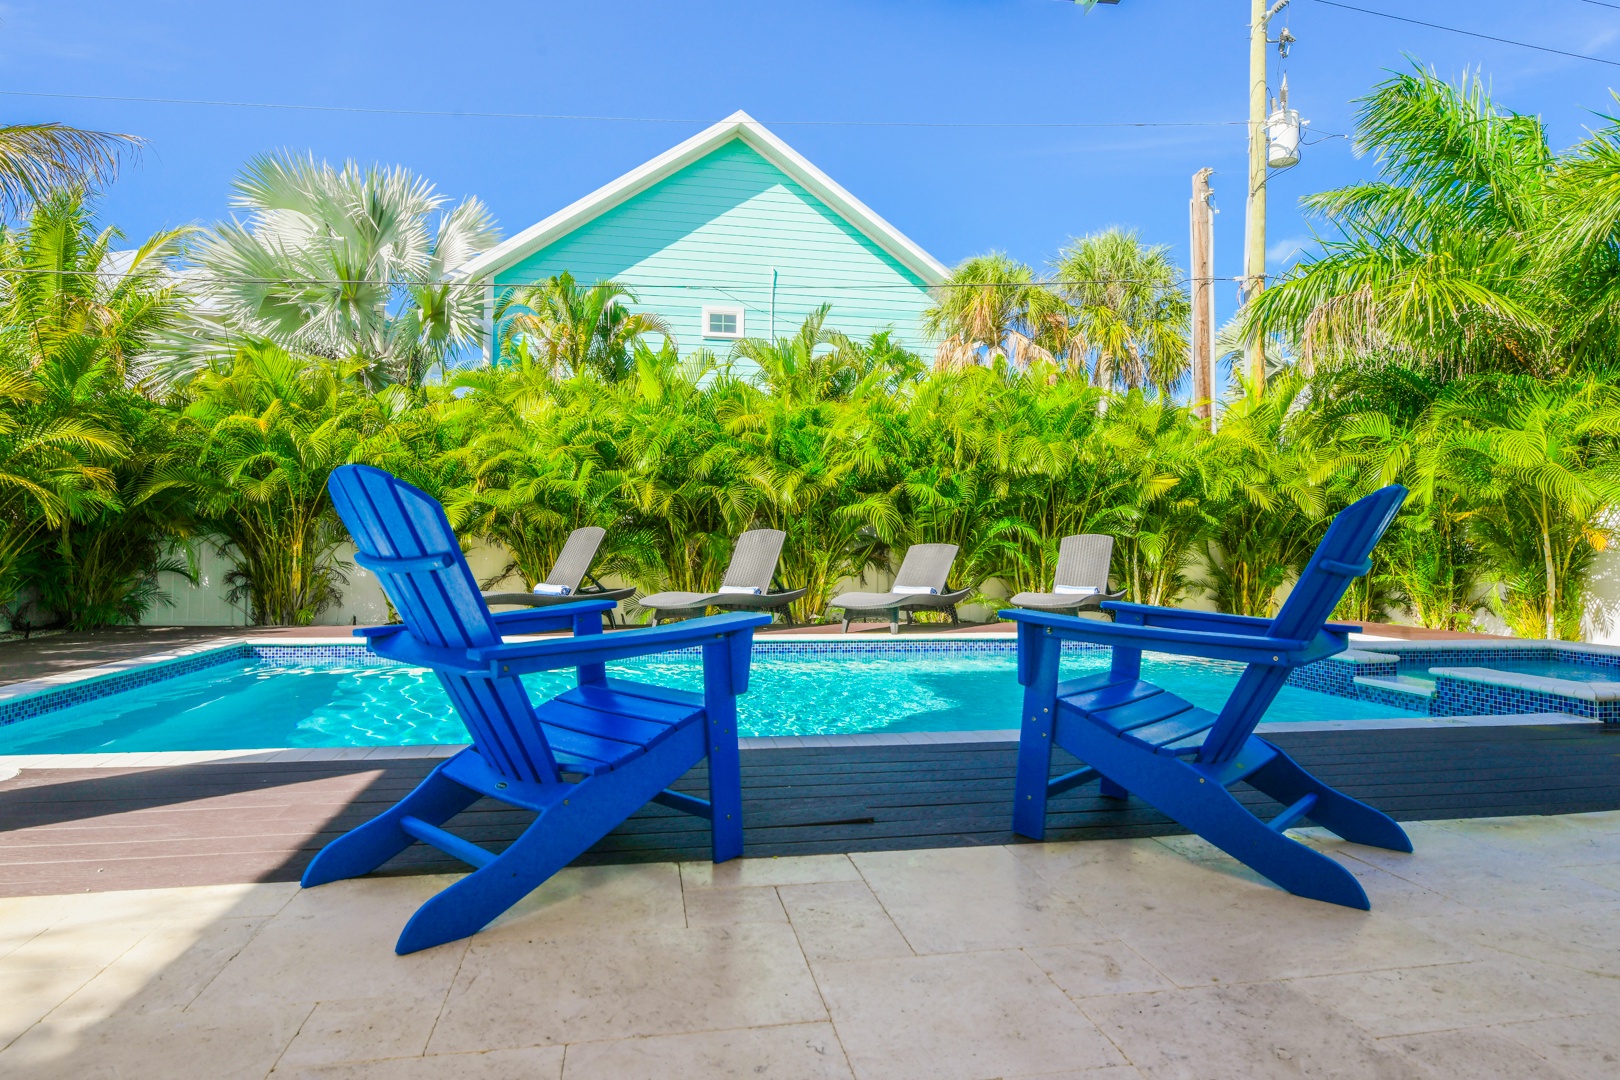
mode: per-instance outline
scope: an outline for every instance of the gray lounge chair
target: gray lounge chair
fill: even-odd
[[[807,587],[772,593],[770,589],[786,534],[778,529],[748,530],[738,537],[731,560],[719,591],[710,593],[679,591],[662,592],[643,597],[638,605],[652,611],[652,625],[656,626],[662,618],[701,615],[710,606],[731,610],[779,611],[807,593]]]
[[[1096,534],[1069,535],[1061,539],[1052,592],[1021,592],[1008,599],[1008,606],[1054,612],[1077,613],[1084,610],[1098,610],[1100,602],[1123,599],[1124,591],[1108,592],[1108,578],[1114,540],[1112,536]]]
[[[507,605],[533,607],[545,607],[587,599],[620,601],[634,594],[634,587],[606,589],[588,572],[605,534],[604,528],[591,526],[574,530],[565,543],[547,577],[531,592],[499,592],[482,594],[486,605]],[[593,588],[582,589],[582,583],[588,580]]]
[[[859,615],[888,613],[891,634],[898,634],[900,613],[921,610],[943,610],[948,612],[954,625],[958,623],[956,605],[972,593],[970,589],[947,592],[947,580],[958,549],[954,544],[918,544],[908,549],[889,593],[845,593],[830,601],[828,607],[843,610],[843,631],[847,633],[851,621]]]

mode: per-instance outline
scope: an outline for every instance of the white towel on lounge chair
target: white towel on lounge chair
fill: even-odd
[[[938,588],[930,586],[896,585],[891,588],[891,593],[909,595],[936,595],[940,592]]]
[[[566,585],[553,584],[541,581],[534,586],[533,592],[537,594],[561,596],[571,595],[572,589]]]

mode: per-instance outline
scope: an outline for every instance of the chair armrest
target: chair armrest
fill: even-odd
[[[1099,605],[1103,610],[1113,612],[1118,622],[1134,625],[1264,636],[1273,623],[1271,619],[1216,612],[1209,612],[1135,604],[1121,601],[1105,601]],[[1323,628],[1334,633],[1358,632],[1361,628],[1357,625],[1328,623]]]
[[[465,663],[482,668],[481,674],[491,677],[523,674],[665,653],[689,646],[715,643],[731,636],[752,633],[753,628],[768,624],[771,618],[765,614],[735,613],[689,620],[667,626],[618,631],[611,633],[527,642],[516,642],[467,650]]]
[[[601,614],[613,611],[618,603],[612,600],[584,600],[547,607],[492,613],[492,617],[498,629],[503,635],[540,633],[559,630],[570,630],[574,628],[576,619],[583,617],[600,619]]]
[[[496,613],[491,613],[497,628],[504,634],[534,633],[573,629],[575,616],[597,614],[614,610],[616,601],[586,600],[575,603],[554,605],[548,608]],[[403,623],[353,628],[352,634],[366,638],[380,638],[404,632]]]
[[[1281,639],[1257,635],[1248,629],[1226,633],[1092,620],[1020,609],[1008,609],[998,614],[1020,624],[1020,634],[1037,633],[1065,640],[1077,640],[1111,647],[1285,667],[1297,666],[1333,655],[1349,647],[1345,634],[1324,629],[1310,640]]]
[[[1264,636],[1271,626],[1271,619],[1215,612],[1209,612],[1145,605],[1119,601],[1104,601],[1099,605],[1102,610],[1115,613],[1115,622],[1120,624],[1256,636]]]

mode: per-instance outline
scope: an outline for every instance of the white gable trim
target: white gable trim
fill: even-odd
[[[930,286],[942,283],[950,274],[947,268],[749,115],[741,110],[519,233],[459,268],[453,276],[462,280],[488,279],[708,154],[735,137],[742,140],[844,218]]]

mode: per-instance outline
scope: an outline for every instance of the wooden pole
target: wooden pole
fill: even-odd
[[[1193,174],[1190,207],[1190,256],[1191,311],[1190,362],[1193,383],[1192,396],[1194,411],[1201,420],[1206,431],[1212,431],[1214,386],[1213,370],[1215,329],[1213,322],[1212,215],[1210,179],[1212,168],[1204,168]]]
[[[1277,0],[1268,9],[1267,0],[1251,0],[1249,67],[1249,170],[1243,289],[1243,300],[1245,305],[1263,290],[1265,282],[1267,145],[1266,125],[1268,100],[1266,69],[1266,49],[1269,22],[1290,0]],[[1257,391],[1264,388],[1265,356],[1262,342],[1256,337],[1245,342],[1245,357],[1247,372]]]

